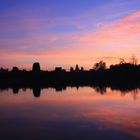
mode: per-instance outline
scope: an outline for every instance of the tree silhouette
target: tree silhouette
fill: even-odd
[[[101,61],[97,63],[95,63],[93,68],[97,71],[98,70],[102,70],[106,69],[106,63],[102,61]]]
[[[130,58],[130,63],[134,65],[136,65],[138,60],[137,59],[134,54],[133,56],[132,54],[131,60]]]
[[[120,60],[119,64],[125,64],[126,63],[124,59],[122,58],[120,58]]]

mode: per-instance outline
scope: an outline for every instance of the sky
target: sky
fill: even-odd
[[[22,69],[31,69],[33,62],[40,62],[42,69],[52,70],[57,66],[61,66],[66,69],[77,64],[84,67],[86,69],[92,68],[95,63],[101,60],[105,61],[107,65],[119,63],[119,59],[122,58],[129,62],[132,55],[135,55],[140,63],[140,0],[0,0],[0,67],[8,68],[12,68],[13,66],[17,66]]]

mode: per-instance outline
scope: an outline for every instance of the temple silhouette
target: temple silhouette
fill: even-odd
[[[24,69],[25,70],[21,70],[17,67],[13,67],[11,71],[7,70],[9,69],[0,68],[0,88],[16,87],[14,88],[17,89],[20,87],[23,88],[37,88],[39,89],[43,87],[55,87],[59,89],[59,87],[74,86],[78,87],[79,86],[97,86],[108,87],[125,89],[126,88],[130,89],[139,88],[140,86],[140,65],[135,63],[137,62],[133,60],[132,63],[127,63],[123,60],[121,59],[119,64],[112,65],[108,68],[106,67],[106,63],[102,61],[100,61],[94,65],[92,69],[86,70],[84,70],[84,67],[80,67],[77,63],[74,69],[72,66],[69,71],[67,71],[61,67],[57,67],[52,71],[47,71],[41,70],[41,66],[40,66],[39,62],[35,62],[32,67],[32,70],[28,71]],[[14,90],[15,94],[18,90]],[[33,90],[36,91],[38,90]]]

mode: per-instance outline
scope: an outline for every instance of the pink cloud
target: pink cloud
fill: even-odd
[[[131,54],[131,53],[135,53],[137,54],[138,49],[139,51],[140,37],[139,39],[140,31],[140,11],[137,11],[119,20],[111,22],[112,23],[101,23],[98,25],[102,26],[102,27],[87,33],[84,33],[78,36],[75,36],[75,40],[85,45],[86,48],[86,44],[87,44],[89,48],[86,49],[95,50],[105,50],[105,51],[114,53],[114,52],[118,55],[119,53],[121,57],[122,54],[125,54],[127,56]]]
[[[40,61],[45,65],[50,65],[52,67],[58,63],[68,69],[70,65],[74,65],[74,63],[79,63],[87,68],[91,68],[94,63],[100,58],[106,60],[108,64],[118,63],[120,57],[129,60],[129,59],[133,53],[137,56],[139,55],[140,47],[139,48],[140,40],[140,11],[138,10],[126,16],[123,16],[121,19],[110,22],[96,23],[97,28],[87,32],[82,33],[78,32],[70,33],[55,33],[47,34],[49,33],[41,34],[33,34],[19,37],[15,40],[16,39],[9,39],[9,38],[1,40],[1,50],[0,54],[2,54],[1,60],[5,60],[5,62],[9,63],[9,59],[19,61],[18,63],[22,62],[22,58],[25,58],[26,63],[30,63],[36,60]],[[12,51],[12,47],[16,47],[16,50]],[[11,46],[7,48],[7,49],[3,46]],[[9,55],[7,59],[7,50]],[[2,51],[5,50],[5,53]]]

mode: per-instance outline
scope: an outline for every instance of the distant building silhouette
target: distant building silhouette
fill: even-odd
[[[78,64],[76,64],[75,71],[79,71],[80,70]]]
[[[62,71],[62,67],[55,67],[55,71]]]
[[[8,72],[8,69],[0,68],[0,73],[3,72],[1,73],[5,72]]]
[[[72,67],[70,67],[70,72],[73,72],[74,70],[74,68]]]
[[[63,67],[55,67],[55,72],[65,72],[64,68],[63,70],[62,68]]]
[[[15,72],[19,71],[19,68],[18,67],[14,67],[13,66],[12,71]]]
[[[84,67],[81,67],[81,71],[84,71]]]
[[[36,61],[33,65],[32,70],[34,72],[40,72],[40,64],[37,62]]]

